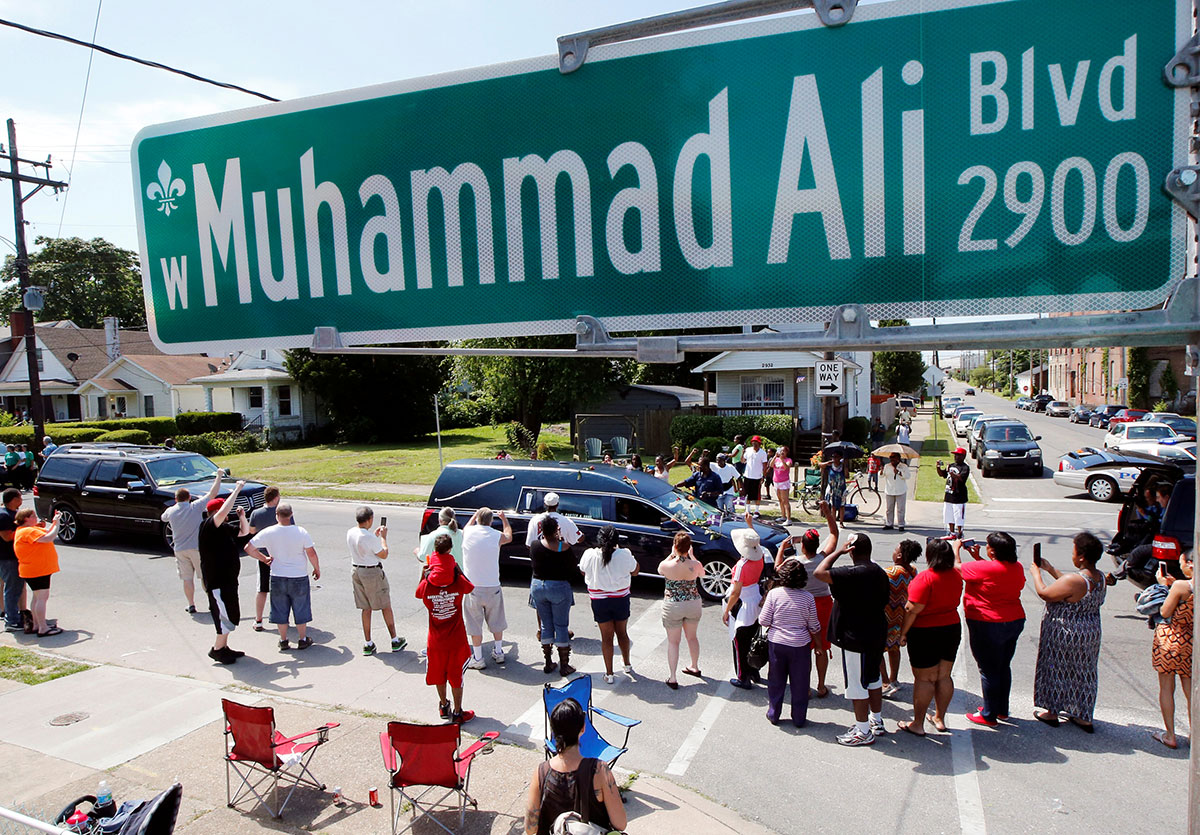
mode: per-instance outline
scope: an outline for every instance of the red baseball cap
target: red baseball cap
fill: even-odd
[[[226,499],[215,498],[206,503],[206,509],[210,516],[211,515],[218,511],[224,503]]]
[[[761,437],[757,435],[755,435],[750,439],[752,443],[756,442],[761,443]]]
[[[957,447],[952,454],[958,455],[959,454],[967,455],[967,450],[961,447]]]

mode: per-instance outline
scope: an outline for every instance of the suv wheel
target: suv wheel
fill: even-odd
[[[84,540],[88,534],[88,529],[80,523],[76,512],[73,508],[66,506],[60,506],[54,509],[60,514],[59,525],[57,535],[58,539],[67,544],[72,544]]]
[[[1120,494],[1117,483],[1108,477],[1097,477],[1090,481],[1087,485],[1088,492],[1095,501],[1105,502],[1111,501]]]
[[[170,523],[164,522],[162,526],[161,538],[165,547],[168,551],[173,553],[174,549],[174,541],[173,532]]]
[[[732,576],[733,566],[728,563],[724,555],[718,552],[707,554],[701,554],[700,561],[705,571],[698,579],[698,587],[702,597],[710,601],[719,601],[724,599],[732,584]]]

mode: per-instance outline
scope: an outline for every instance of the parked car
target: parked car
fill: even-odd
[[[955,435],[961,437],[966,435],[970,424],[973,419],[983,414],[982,411],[975,409],[959,410],[956,416],[953,425]]]
[[[898,396],[896,399],[898,409],[906,409],[913,412],[917,406],[917,401],[915,398],[908,396]]]
[[[1167,413],[1150,413],[1152,414],[1142,418],[1142,421],[1150,422],[1153,417],[1153,422],[1162,423],[1172,427],[1181,438],[1196,440],[1197,430],[1197,425],[1194,419]]]
[[[1042,438],[1032,434],[1026,425],[1017,420],[988,422],[983,431],[977,448],[981,474],[986,478],[997,472],[1023,472],[1035,477],[1041,477],[1043,473],[1041,449],[1036,442]]]
[[[974,388],[970,387],[967,387],[964,393],[966,397],[967,396],[975,396],[976,392]]]
[[[1048,417],[1068,417],[1071,411],[1071,406],[1066,401],[1050,401],[1045,406],[1044,411]]]
[[[1009,421],[1012,418],[1006,415],[994,414],[981,414],[973,419],[967,433],[967,446],[970,457],[975,457],[975,453],[979,438],[985,424],[990,421],[999,420]]]
[[[1019,396],[1015,402],[1015,407],[1018,409],[1028,409],[1030,404],[1032,403],[1032,399],[1027,396]]]
[[[659,562],[670,554],[675,533],[683,530],[692,536],[694,552],[706,570],[699,583],[701,594],[710,601],[722,599],[730,586],[732,569],[738,558],[730,536],[732,529],[746,525],[739,519],[723,519],[717,509],[652,476],[634,477],[622,467],[582,462],[567,462],[464,459],[447,464],[433,488],[421,525],[421,534],[435,529],[439,510],[451,506],[461,527],[480,506],[505,511],[513,531],[513,542],[501,548],[501,565],[528,564],[530,558],[525,543],[529,520],[544,510],[544,496],[551,491],[560,495],[559,512],[575,521],[588,544],[594,544],[598,530],[610,523],[617,528],[622,546],[630,549],[638,561],[641,575],[655,576]],[[762,544],[772,555],[788,534],[781,528],[761,523],[755,526]]]
[[[1040,394],[1032,397],[1029,411],[1040,412],[1044,411],[1049,403],[1054,402],[1054,398],[1050,395],[1046,394]]]
[[[1117,564],[1136,546],[1148,540],[1153,547],[1153,558],[1162,561],[1174,561],[1192,550],[1195,533],[1195,466],[1163,462],[1144,468],[1128,492],[1117,519],[1117,531],[1107,549]],[[1138,505],[1145,490],[1163,482],[1173,485],[1172,493],[1156,530],[1138,512]]]
[[[1139,421],[1150,412],[1146,410],[1140,409],[1122,408],[1110,417],[1109,423],[1110,427],[1114,424]]]
[[[1180,437],[1159,440],[1127,442],[1121,449],[1122,454],[1143,454],[1153,456],[1158,459],[1184,463],[1191,463],[1195,461],[1196,455],[1196,441]]]
[[[1124,407],[1114,404],[1110,404],[1094,408],[1088,422],[1089,426],[1107,429],[1108,428],[1111,417],[1121,411]]]
[[[1110,422],[1109,432],[1104,438],[1103,445],[1105,449],[1121,449],[1130,444],[1135,444],[1141,441],[1157,441],[1169,438],[1178,438],[1177,434],[1169,425],[1157,423],[1148,423],[1137,421],[1130,421],[1121,423]]]
[[[1053,475],[1054,482],[1062,486],[1086,492],[1095,500],[1103,502],[1115,500],[1128,492],[1142,469],[1154,462],[1142,455],[1112,452],[1091,447],[1084,447],[1067,453],[1060,458],[1057,471]]]
[[[1072,409],[1068,415],[1069,422],[1074,423],[1086,423],[1091,419],[1092,411],[1088,406],[1082,405],[1077,405]]]
[[[196,498],[208,493],[219,467],[206,457],[195,453],[154,446],[91,443],[62,445],[43,463],[33,489],[35,507],[40,517],[49,519],[55,511],[61,513],[58,537],[64,543],[72,544],[84,540],[92,529],[130,532],[157,536],[170,549],[173,540],[169,525],[161,521],[162,511],[175,504],[174,493],[183,486]],[[257,482],[246,482],[235,503],[249,512],[263,505],[265,485]],[[226,474],[219,496],[226,496],[232,491],[234,480]]]

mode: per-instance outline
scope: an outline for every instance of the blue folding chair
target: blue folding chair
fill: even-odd
[[[602,457],[603,446],[600,438],[585,438],[584,444],[586,452],[587,460],[600,460]]]
[[[628,455],[629,451],[629,439],[623,436],[615,436],[610,441],[610,445],[615,457],[624,457]]]
[[[590,675],[580,675],[560,687],[544,686],[543,697],[545,709],[544,725],[546,758],[548,759],[557,752],[550,735],[549,724],[550,713],[565,699],[573,699],[585,708],[585,726],[579,741],[580,754],[584,757],[593,757],[612,767],[620,756],[626,752],[630,729],[642,722],[592,705],[592,681]],[[625,737],[621,747],[614,746],[598,733],[593,724],[593,713],[625,728]]]

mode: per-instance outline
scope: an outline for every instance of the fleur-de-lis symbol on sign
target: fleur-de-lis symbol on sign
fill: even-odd
[[[172,179],[171,167],[163,160],[158,169],[158,181],[150,184],[146,191],[148,199],[159,201],[158,211],[164,212],[168,217],[173,210],[179,208],[174,201],[185,194],[186,186],[183,180],[179,178]]]

